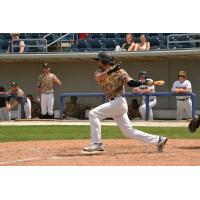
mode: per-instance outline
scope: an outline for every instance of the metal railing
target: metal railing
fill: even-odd
[[[157,92],[153,93],[144,94],[130,93],[125,93],[125,96],[128,97],[136,97],[145,96],[146,109],[146,113],[145,120],[148,120],[149,118],[149,97],[152,96],[168,97],[173,96],[189,96],[191,97],[192,105],[192,118],[195,118],[196,104],[196,94],[194,93],[190,93],[180,94],[169,92]],[[60,95],[60,119],[63,119],[64,105],[64,98],[67,97],[75,96],[82,97],[101,97],[102,99],[102,103],[104,103],[106,99],[104,93],[64,93]]]
[[[19,41],[24,41],[25,43],[25,48],[42,48],[43,50],[43,52],[47,52],[47,40],[43,38],[40,38],[36,39],[19,39],[11,40],[11,50],[13,54],[14,52],[14,48],[18,47],[19,49],[19,45],[14,44],[14,42]],[[26,42],[34,43],[34,42],[37,44],[27,44]]]
[[[200,43],[200,33],[188,33],[186,34],[171,34],[167,36],[167,49],[171,48],[170,47],[170,44],[179,44],[194,43]],[[189,38],[187,39],[189,40],[180,40],[182,36],[183,38],[184,36]],[[172,39],[174,37],[177,37],[178,40],[169,40]],[[199,38],[197,39],[193,39],[192,36],[194,36],[194,38]]]
[[[72,33],[67,33],[63,35],[62,35],[50,43],[46,45],[48,46],[46,47],[49,47],[54,44],[60,42],[64,41],[63,40],[63,38],[65,38],[71,34]],[[48,34],[43,37],[45,39],[49,36],[55,33],[50,33]],[[72,41],[74,41],[74,34],[73,37]]]

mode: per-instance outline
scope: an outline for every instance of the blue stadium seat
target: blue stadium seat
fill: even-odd
[[[4,37],[4,39],[11,39],[10,33],[3,33]]]
[[[133,33],[134,37],[141,37],[139,36],[143,33],[134,33],[134,35]]]
[[[115,33],[115,38],[121,38],[121,37],[120,33]]]
[[[127,33],[118,33],[116,34],[120,35],[121,38],[125,38]]]
[[[115,41],[111,39],[107,39],[105,42],[105,49],[106,47],[108,51],[113,51],[115,49],[116,45]]]
[[[151,49],[157,49],[160,45],[159,38],[158,40],[157,36],[153,36],[149,38],[150,46],[151,44]]]
[[[92,39],[97,38],[101,38],[101,37],[100,33],[93,33],[92,35]]]
[[[175,43],[177,44],[169,44],[169,48],[172,49],[181,49],[182,47],[182,45],[180,44]]]
[[[121,47],[122,43],[122,39],[121,38],[117,38],[117,36],[114,40],[116,44],[116,45],[120,45]]]
[[[11,40],[7,39],[3,39],[5,40],[2,40],[2,49],[8,50],[6,49],[8,49],[9,41]]]
[[[91,48],[95,51],[99,51],[102,47],[99,39],[95,38],[96,39],[90,40],[90,44]]]
[[[136,43],[140,43],[140,37],[134,37],[134,42]]]
[[[81,39],[78,40],[78,46],[77,44],[78,51],[82,52],[85,51],[92,51],[90,44],[85,40]]]
[[[106,38],[115,38],[115,33],[107,33],[105,34]]]
[[[149,37],[155,36],[159,36],[159,33],[147,33],[145,34],[151,36]]]

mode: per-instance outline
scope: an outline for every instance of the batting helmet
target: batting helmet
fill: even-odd
[[[101,52],[98,54],[98,58],[95,58],[96,61],[99,61],[103,64],[113,64],[114,60],[114,57],[113,57],[107,53],[105,52]]]
[[[141,76],[145,76],[145,79],[147,79],[147,72],[145,71],[140,71],[139,76],[139,80]]]

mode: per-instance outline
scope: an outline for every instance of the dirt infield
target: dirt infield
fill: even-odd
[[[83,146],[88,144],[89,140],[78,140],[56,141],[13,142],[0,144],[0,166],[200,166],[200,139],[192,140],[185,139],[181,140],[169,140],[163,153],[157,153],[155,146],[146,144],[130,139],[119,139],[117,140],[104,140],[105,152],[100,155],[92,155],[90,156],[81,154],[80,152]]]

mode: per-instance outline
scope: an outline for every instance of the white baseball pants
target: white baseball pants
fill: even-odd
[[[155,105],[156,107],[157,101],[155,98],[153,101],[149,101],[149,120],[153,120],[153,113],[152,109]],[[143,121],[144,119],[145,121],[146,111],[146,104],[145,103],[141,105],[140,104],[139,111],[141,115]]]
[[[31,119],[31,102],[27,97],[27,102],[24,103],[24,107],[25,117],[27,119]],[[21,119],[21,104],[18,104],[18,117],[16,118]]]
[[[101,143],[101,127],[100,120],[105,119],[103,118],[108,118],[112,117],[118,125],[121,130],[126,137],[130,138],[134,138],[138,140],[140,140],[144,142],[153,144],[157,144],[159,137],[159,136],[152,135],[138,130],[133,128],[127,115],[128,108],[126,99],[123,97],[116,97],[115,99],[109,102],[103,104],[93,109],[89,112],[89,116],[91,132],[91,137],[92,143]]]
[[[48,115],[53,115],[54,101],[54,95],[53,93],[45,94],[42,93],[41,96],[41,113],[42,115],[46,115],[48,112]]]
[[[192,118],[192,103],[191,99],[190,99],[183,101],[177,100],[177,120],[182,120],[184,112],[186,113],[186,117],[188,118]]]

